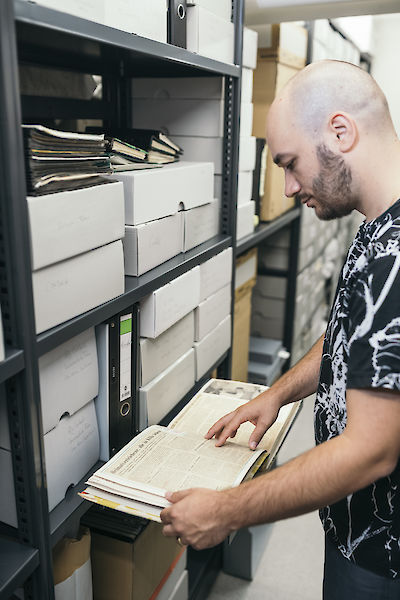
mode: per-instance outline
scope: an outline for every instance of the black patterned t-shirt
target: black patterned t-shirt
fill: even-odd
[[[400,199],[394,205],[373,221],[362,224],[349,250],[340,278],[325,337],[320,377],[315,406],[315,434],[317,445],[342,433],[346,425],[346,389],[386,388],[400,391]],[[392,474],[320,511],[324,528],[329,538],[345,557],[359,565],[376,573],[392,578],[400,577],[400,461]]]

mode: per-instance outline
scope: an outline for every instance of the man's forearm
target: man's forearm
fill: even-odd
[[[321,337],[304,357],[272,386],[268,392],[269,397],[272,393],[278,398],[280,406],[282,405],[305,398],[311,394],[315,393],[318,384],[324,336]]]

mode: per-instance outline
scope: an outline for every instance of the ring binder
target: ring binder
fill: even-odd
[[[187,46],[186,32],[187,26],[187,6],[186,0],[169,0],[168,13],[168,26],[167,39],[169,43],[182,48],[186,48]]]

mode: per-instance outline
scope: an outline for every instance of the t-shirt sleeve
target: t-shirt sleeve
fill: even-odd
[[[375,254],[368,262],[361,274],[349,299],[348,344],[349,357],[348,365],[347,388],[384,388],[400,390],[400,253]]]

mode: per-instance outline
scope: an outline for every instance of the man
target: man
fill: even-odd
[[[161,513],[165,534],[177,536],[185,543],[199,549],[219,543],[231,532],[245,526],[274,521],[320,509],[326,536],[324,595],[325,600],[378,600],[400,598],[400,199],[400,142],[396,136],[384,95],[372,78],[358,67],[335,61],[322,61],[308,66],[292,79],[271,105],[267,123],[267,141],[275,162],[285,170],[285,192],[288,197],[295,195],[323,220],[344,216],[356,210],[366,216],[349,251],[341,276],[326,333],[302,360],[266,392],[239,409],[218,420],[205,437],[215,437],[217,447],[234,435],[241,422],[250,421],[256,425],[248,443],[253,450],[265,432],[274,421],[281,406],[316,392],[315,417],[316,447],[271,472],[233,489],[218,492],[200,489],[170,493],[166,496],[172,504]]]

